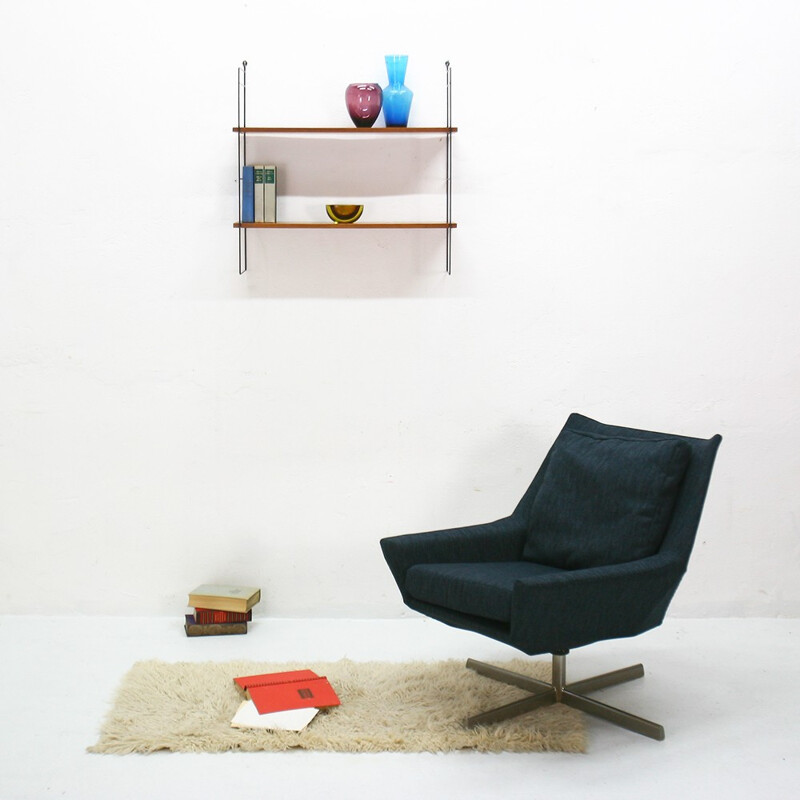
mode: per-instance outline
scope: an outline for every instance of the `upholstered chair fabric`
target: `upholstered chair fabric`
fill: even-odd
[[[707,440],[607,425],[574,413],[568,420],[516,508],[509,516],[486,524],[390,537],[381,540],[382,551],[408,607],[452,626],[474,631],[511,645],[529,654],[559,653],[603,639],[637,635],[660,624],[688,563],[721,436]]]
[[[556,441],[538,493],[532,505],[528,523],[528,534],[523,554],[526,560],[566,569],[577,569],[628,562],[656,554],[663,539],[690,455],[690,448],[684,441],[667,438],[655,440],[581,433],[565,429]]]

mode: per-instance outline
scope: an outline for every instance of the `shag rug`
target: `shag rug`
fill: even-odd
[[[586,732],[579,712],[558,704],[494,725],[469,729],[463,723],[470,716],[526,696],[524,691],[475,674],[460,661],[390,663],[341,661],[336,662],[291,664],[245,661],[193,663],[137,662],[125,676],[97,741],[88,752],[112,754],[147,753],[161,750],[191,752],[317,750],[348,752],[443,752],[467,749],[486,752],[586,752]],[[229,725],[242,699],[233,682],[233,677],[307,668],[327,677],[341,700],[341,706],[322,710],[302,732],[235,729]],[[549,681],[551,663],[516,659],[499,666]]]

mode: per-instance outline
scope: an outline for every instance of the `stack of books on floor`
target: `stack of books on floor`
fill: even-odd
[[[252,608],[260,601],[261,593],[260,588],[204,584],[191,591],[187,602],[194,612],[185,616],[185,629],[187,637],[200,636],[247,634],[248,624],[252,619]]]

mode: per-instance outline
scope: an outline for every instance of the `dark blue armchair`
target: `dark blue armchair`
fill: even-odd
[[[558,701],[658,740],[665,738],[662,726],[586,697],[586,693],[640,677],[645,673],[641,664],[573,683],[566,682],[566,654],[572,649],[601,640],[638,635],[661,624],[669,604],[686,569],[700,519],[720,436],[706,440],[602,424],[577,413],[570,416],[512,515],[487,524],[385,538],[381,542],[382,551],[407,606],[441,622],[494,638],[530,655],[552,653],[552,683],[543,682],[470,659],[466,666],[484,675],[529,690],[529,697],[468,719],[468,725],[491,724]]]

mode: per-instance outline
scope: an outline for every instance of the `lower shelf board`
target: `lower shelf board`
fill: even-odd
[[[403,223],[317,223],[311,222],[307,223],[301,222],[234,222],[234,228],[257,229],[438,229],[457,228],[457,223],[450,222],[432,223],[425,222]]]

